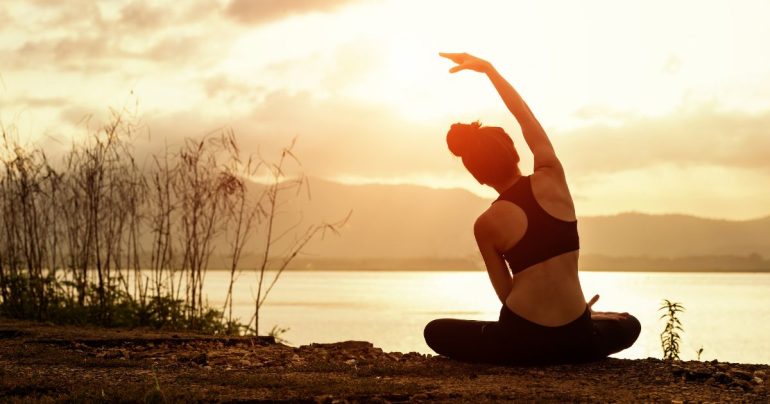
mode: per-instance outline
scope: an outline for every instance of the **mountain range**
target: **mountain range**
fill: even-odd
[[[315,223],[332,222],[349,217],[337,234],[328,234],[311,242],[297,259],[298,265],[306,267],[339,267],[403,269],[480,266],[480,259],[472,233],[473,221],[492,202],[463,189],[438,189],[414,185],[350,185],[314,178],[309,180],[309,192],[286,195],[277,221],[282,229],[299,222],[299,227]],[[582,265],[588,269],[645,270],[767,270],[770,266],[770,217],[741,221],[703,218],[679,214],[656,215],[641,213],[625,213],[609,216],[587,216],[578,218]]]

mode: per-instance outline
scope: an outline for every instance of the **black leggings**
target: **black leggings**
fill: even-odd
[[[556,327],[543,326],[522,318],[503,305],[500,312],[499,320],[495,322],[451,319],[439,319],[431,321],[425,328],[424,334],[427,344],[437,353],[455,359],[468,362],[520,365],[575,363],[597,360],[630,347],[636,340],[642,327],[635,317],[629,315],[627,319],[619,320],[592,320],[588,309],[577,319],[567,324]]]

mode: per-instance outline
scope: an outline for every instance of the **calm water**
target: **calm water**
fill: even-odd
[[[461,272],[287,271],[281,277],[262,309],[259,333],[266,333],[275,325],[291,329],[283,335],[291,345],[348,340],[367,340],[387,351],[432,353],[422,338],[423,327],[431,318],[446,317],[486,320],[496,320],[500,305],[484,271]],[[683,303],[687,310],[680,316],[684,329],[681,357],[686,360],[696,358],[696,351],[703,346],[702,359],[749,363],[770,363],[770,274],[666,273],[582,272],[580,276],[587,298],[598,292],[602,297],[594,308],[600,311],[626,311],[638,317],[644,327],[639,339],[633,347],[614,356],[624,358],[662,357],[659,335],[664,326],[658,309],[663,298]],[[234,314],[247,320],[252,315],[256,276],[250,273],[243,273],[236,283]],[[223,301],[227,283],[227,272],[212,271],[207,274],[205,285],[211,305],[219,305]]]

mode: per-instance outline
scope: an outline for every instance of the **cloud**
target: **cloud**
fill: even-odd
[[[13,28],[15,28],[15,22],[12,17],[8,10],[4,9],[5,8],[0,8],[0,21],[3,21],[4,23],[0,25],[0,32],[9,31]]]
[[[60,109],[59,116],[62,121],[75,127],[82,127],[88,123],[93,123],[99,126],[108,123],[109,117],[109,111],[103,108],[97,108],[80,105],[69,105]]]
[[[257,86],[253,85],[233,79],[229,76],[222,74],[217,74],[208,77],[200,81],[200,85],[208,98],[219,98],[228,102],[245,101],[255,102],[256,98],[266,92],[265,88],[261,86]]]
[[[130,3],[121,9],[120,14],[119,22],[128,26],[139,29],[156,28],[162,23],[167,20],[168,11],[162,10],[160,8],[149,6],[145,1],[136,1]]]
[[[297,151],[308,174],[325,177],[388,178],[443,177],[462,175],[462,168],[446,151],[444,142],[445,122],[411,122],[388,108],[337,95],[318,97],[309,92],[292,92],[281,90],[267,94],[259,101],[243,99],[237,100],[255,104],[249,112],[217,116],[197,110],[179,111],[151,117],[145,120],[155,139],[167,139],[169,144],[180,143],[184,137],[197,136],[225,127],[232,127],[244,150],[251,153],[277,151],[297,136]],[[708,105],[687,112],[681,111],[657,118],[631,118],[618,126],[595,125],[562,133],[551,133],[554,144],[571,177],[577,180],[599,175],[654,169],[662,167],[682,168],[715,167],[770,173],[770,160],[766,157],[770,146],[770,111],[754,115],[716,110]],[[253,94],[260,90],[222,76],[212,76],[206,85],[209,96],[229,100],[242,94]],[[82,118],[83,111],[70,111],[69,119]]]
[[[136,53],[134,56],[143,61],[150,61],[153,63],[163,63],[173,65],[175,69],[181,69],[191,62],[205,67],[218,60],[226,50],[218,46],[218,42],[205,34],[187,35],[180,35],[172,34],[158,39],[147,48]]]
[[[563,133],[554,138],[560,156],[576,172],[588,172],[622,170],[631,170],[665,164],[681,166],[716,166],[770,170],[770,159],[766,156],[770,146],[770,111],[755,114],[721,111],[707,104],[698,108],[678,111],[658,118],[630,118],[617,126],[595,125]]]
[[[102,30],[108,27],[102,13],[102,8],[99,3],[88,0],[71,0],[67,1],[43,0],[20,1],[6,0],[9,9],[13,10],[15,6],[25,11],[16,13],[10,12],[13,17],[12,23],[30,32],[34,32],[36,36],[43,36],[58,30],[78,30],[82,33]]]
[[[318,99],[308,92],[293,93],[278,91],[269,95],[249,113],[241,116],[218,117],[204,116],[198,111],[184,111],[148,119],[147,123],[155,139],[167,139],[169,144],[180,144],[183,137],[200,135],[224,127],[232,127],[244,151],[248,153],[273,153],[288,145],[293,138],[298,138],[296,151],[306,173],[315,176],[329,177],[344,176],[383,178],[406,176],[422,173],[445,172],[453,167],[461,169],[460,165],[453,164],[443,142],[443,128],[422,124],[409,124],[390,110],[340,97]]]
[[[103,58],[119,56],[124,53],[120,48],[115,46],[110,40],[99,35],[68,35],[63,37],[28,41],[16,49],[13,59],[15,67],[20,68],[38,66],[42,63],[50,67],[76,70],[81,69],[91,70],[104,62]]]
[[[279,0],[262,0],[258,1],[248,0],[234,0],[226,7],[226,14],[230,17],[241,23],[248,24],[255,24],[269,22],[297,14],[302,14],[312,12],[325,12],[333,10],[347,3],[351,3],[351,0],[295,0],[291,1]]]
[[[51,2],[40,0],[33,4],[37,12],[16,15],[13,22],[17,25],[36,32],[35,36],[24,35],[15,43],[11,42],[7,50],[0,49],[3,54],[1,65],[18,70],[30,68],[88,72],[112,70],[117,67],[124,71],[133,67],[125,64],[137,61],[153,64],[188,62],[196,59],[203,63],[209,63],[227,50],[221,46],[234,31],[214,28],[226,22],[220,18],[222,8],[215,0],[203,0],[187,2],[181,7],[168,7],[154,6],[145,1],[131,2],[109,14],[91,1]],[[207,24],[206,29],[196,29],[203,23]],[[210,35],[213,28],[219,36]]]
[[[10,106],[26,108],[26,107],[33,108],[60,108],[64,106],[69,105],[71,101],[62,97],[46,97],[27,96],[4,100],[0,100],[0,107],[8,107]]]

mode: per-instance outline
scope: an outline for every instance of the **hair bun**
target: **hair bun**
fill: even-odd
[[[456,156],[461,157],[466,154],[478,144],[478,132],[481,126],[480,122],[476,121],[469,124],[458,123],[452,124],[446,138],[447,144],[450,152]]]

